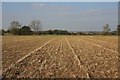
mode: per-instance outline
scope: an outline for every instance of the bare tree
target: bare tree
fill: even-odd
[[[103,28],[104,31],[103,31],[105,35],[109,34],[110,30],[111,30],[108,24],[106,24]]]
[[[19,34],[19,30],[21,26],[18,21],[13,21],[12,23],[11,21],[10,27],[10,31],[11,33],[16,35]]]
[[[42,29],[41,22],[38,20],[33,20],[30,24],[30,26],[35,32],[42,31]]]
[[[20,28],[21,25],[20,25],[18,21],[13,21],[12,23],[11,21],[10,28]]]

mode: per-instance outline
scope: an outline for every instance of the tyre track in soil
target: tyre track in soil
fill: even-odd
[[[52,62],[54,62],[53,58],[52,60],[50,60],[51,58],[49,59],[49,57],[51,57],[54,58],[56,60],[57,57],[54,55],[54,53],[50,53],[50,51],[53,51],[53,49],[55,49],[55,48],[58,49],[57,46],[55,46],[56,44],[58,45],[61,44],[63,42],[59,39],[59,40],[57,40],[58,42],[55,42],[49,45],[55,44],[55,45],[50,49],[49,48],[45,46],[46,47],[49,53],[47,53],[47,50],[46,53],[45,53],[46,55],[42,56],[45,57],[41,63],[41,64],[37,65],[38,63],[37,63],[39,61],[39,59],[36,60],[36,61],[34,61],[31,64],[33,63],[36,62],[36,64],[34,64],[36,68],[35,68],[35,70],[33,68],[31,69],[32,70],[32,73],[30,72],[30,69],[29,70],[24,70],[25,72],[28,71],[29,72],[28,74],[28,76],[27,75],[26,76],[20,76],[20,77],[31,77],[31,76],[33,77],[36,78],[36,75],[40,72],[41,72],[42,69],[43,69],[43,67],[44,66],[47,60],[49,62],[49,60]],[[32,55],[32,57],[34,57],[34,59],[37,57],[37,58],[40,58],[38,56],[40,56],[41,57],[40,55],[39,52],[44,51],[44,49],[41,49],[41,51],[39,51],[36,53],[35,54],[39,54],[35,56]],[[32,59],[30,55],[29,59],[26,60],[26,62],[30,62]],[[19,69],[15,69],[13,68],[13,70],[18,70],[19,71],[19,69],[22,69],[22,67],[19,68]],[[41,74],[44,73],[43,71],[38,77],[40,77]],[[29,66],[28,63],[24,63],[27,64],[27,66]],[[24,69],[29,68],[27,67]],[[44,75],[45,77],[47,74]],[[17,65],[18,66],[22,64]],[[22,74],[22,75],[25,75],[25,74]],[[15,75],[12,75],[16,77]],[[52,65],[50,65],[48,67]],[[24,73],[23,71],[22,73]],[[49,73],[49,72],[46,72]],[[55,74],[54,77],[55,77]],[[55,54],[57,54],[55,53]],[[42,54],[43,55],[43,54]],[[53,55],[52,55],[53,54]],[[60,54],[61,55],[61,54]],[[49,56],[48,56],[49,55]],[[51,68],[52,69],[52,68]],[[49,69],[50,70],[50,69]],[[14,72],[14,71],[13,71]],[[12,73],[11,73],[12,74]],[[29,73],[30,73],[30,74]],[[56,76],[57,76],[57,75]]]
[[[117,47],[114,48],[114,46],[113,48],[114,44],[111,48],[110,45],[111,47],[110,42],[106,41],[101,41],[103,40],[96,39],[89,37],[84,37],[84,40],[80,38],[79,39],[83,40],[85,42],[89,43],[98,47],[102,47],[107,50],[113,52],[118,53],[117,49],[118,50],[117,48],[116,50]],[[95,41],[96,42],[91,42],[91,41]],[[91,38],[93,40],[88,39]],[[107,46],[106,44],[107,42]],[[82,38],[83,38],[83,37],[82,36]],[[88,40],[85,40],[86,39]],[[102,44],[101,45],[101,43],[102,43]],[[105,46],[104,47],[104,45],[105,45]],[[116,46],[117,46],[117,45],[116,44]],[[107,47],[109,48],[106,48]],[[113,49],[114,49],[114,50],[113,51]]]
[[[40,74],[42,70],[47,61],[47,59],[46,59],[43,61],[42,62],[40,66],[37,67],[39,68],[37,68],[30,73],[29,76],[30,77],[35,78],[35,75],[37,71],[40,71]],[[55,42],[51,49],[46,48],[49,50],[47,51],[45,52],[50,52],[49,53],[53,50],[54,50],[56,44],[57,45],[59,40],[55,41]],[[50,54],[47,55],[52,56]],[[46,53],[46,54],[47,54],[48,53]]]
[[[37,48],[28,54],[21,58],[22,59],[17,60],[15,64],[11,64],[7,69],[2,72],[3,76],[5,73],[8,73],[6,72],[12,68],[14,68],[16,64],[18,64],[28,57],[33,54],[37,51],[39,50],[48,44],[53,41],[57,38],[59,37],[57,37],[55,38],[50,40],[43,45],[41,47]]]
[[[37,68],[34,70],[32,70],[32,74],[31,72],[28,77],[32,76],[30,77],[35,78],[45,78],[43,77],[52,78],[58,78],[63,77],[61,78],[65,77],[63,78],[70,77],[68,78],[74,77],[74,78],[78,76],[82,76],[86,77],[86,73],[84,72],[82,71],[84,71],[83,68],[80,68],[77,63],[78,63],[75,59],[74,57],[73,59],[74,55],[70,50],[70,49],[67,43],[64,38],[65,37],[60,37],[58,42],[56,42],[56,43],[49,51],[44,54],[47,54],[43,56],[46,58],[42,61],[44,62],[39,65],[36,65]],[[39,54],[41,52],[39,51],[35,54]]]
[[[47,54],[50,51],[54,49],[54,45],[56,45],[58,40],[50,43],[49,45],[44,46],[45,47],[35,53],[36,56],[32,56],[32,57],[35,57],[33,58],[33,62],[31,64],[33,64],[34,63],[35,67],[34,69],[32,68],[32,69],[24,71],[23,74],[21,72],[22,76],[19,77],[23,77],[24,75],[26,75],[25,77],[31,77],[32,78],[34,76],[34,74],[36,74],[36,72],[39,69],[42,70],[43,67],[44,67],[44,65],[46,62],[47,61],[47,56],[48,54]],[[30,59],[26,60],[26,62],[30,62],[31,61],[31,58]],[[26,63],[27,65],[30,68],[32,67],[32,65],[29,66],[28,63]],[[28,72],[27,76],[25,73],[27,73]],[[34,59],[37,59],[34,61]],[[39,64],[38,66],[37,64]],[[54,45],[51,44],[54,44]],[[46,46],[48,46],[46,47]],[[45,52],[43,53],[43,52]],[[41,56],[41,55],[43,55]],[[43,57],[41,58],[41,57]],[[30,71],[32,71],[30,72]],[[24,72],[26,72],[24,73]],[[52,45],[52,46],[51,46]],[[42,53],[42,54],[41,53]],[[26,67],[27,68],[27,67]]]
[[[46,63],[42,69],[42,71],[38,70],[35,72],[34,77],[39,77],[40,79],[40,77],[55,78],[71,78],[80,77],[84,78],[82,77],[86,78],[87,74],[86,76],[86,73],[82,67],[83,66],[81,65],[77,65],[80,63],[78,62],[77,62],[75,58],[73,52],[72,54],[70,47],[69,49],[69,44],[68,46],[66,39],[65,41],[64,37],[60,37],[62,38],[58,40],[60,41],[55,46],[54,50],[52,50],[52,52],[48,54],[49,56],[47,60],[46,59]],[[82,66],[80,67],[78,66]]]
[[[110,50],[100,46],[96,44],[92,44],[91,42],[86,41],[82,39],[81,39],[76,38],[78,37],[74,38],[80,42],[79,44],[81,44],[83,42],[84,44],[82,44],[83,45],[79,47],[83,47],[84,45],[85,44],[88,44],[89,46],[88,48],[86,47],[83,48],[86,48],[86,52],[84,54],[84,52],[81,54],[79,55],[82,56],[84,55],[83,59],[82,63],[83,62],[86,68],[88,68],[88,71],[91,77],[99,77],[110,78],[114,78],[112,77],[116,78],[118,75],[117,70],[116,66],[117,68],[117,64],[116,64],[118,60],[117,59],[117,52],[113,51]],[[91,48],[90,50],[89,48],[90,46]],[[97,48],[94,49],[94,47],[95,47]],[[85,47],[86,46],[88,45],[85,45]],[[114,55],[112,54],[115,53]],[[94,71],[97,70],[99,71]],[[85,51],[84,49],[83,51]],[[111,62],[112,60],[112,64]],[[93,50],[92,48],[93,47]],[[87,50],[88,49],[88,52]],[[91,53],[93,54],[90,54]],[[91,56],[93,57],[90,57]],[[86,58],[87,57],[89,58]],[[88,60],[90,61],[87,61]],[[110,67],[107,67],[108,66]]]
[[[9,36],[4,36],[3,40],[4,39],[2,46],[3,44],[2,48],[3,46],[2,55],[2,63],[3,69],[2,69],[3,71],[7,69],[10,65],[15,63],[16,61],[32,51],[41,46],[50,40],[54,38],[55,37],[46,36],[40,37],[42,36],[13,36],[9,37],[11,36],[7,37]],[[13,39],[16,38],[15,40]]]
[[[80,41],[81,40],[82,41],[96,46],[102,48],[111,52],[118,53],[118,51],[113,50],[100,45],[89,41],[84,39],[78,38],[76,38]]]
[[[49,50],[48,51],[46,54],[47,55],[43,57],[47,57],[46,58],[43,63],[43,65],[42,63],[39,67],[38,65],[38,68],[37,68],[29,75],[33,77],[31,78],[37,78],[35,77],[40,78],[44,78],[46,77],[49,78],[47,77],[51,78],[50,75],[51,77],[50,73],[49,72],[43,73],[45,72],[44,69],[49,69],[47,68],[53,65],[48,66],[48,64],[52,63],[50,62],[51,58],[53,58],[52,54],[52,50],[53,52],[56,47],[56,45],[58,45],[61,41],[59,36],[59,40],[58,40],[54,43],[54,47],[53,45],[52,48]],[[40,53],[39,51],[38,53]],[[50,76],[48,76],[49,74]]]
[[[62,39],[57,40],[58,38],[53,40],[41,48],[35,51],[30,55],[28,57],[22,58],[23,59],[16,61],[18,62],[16,65],[15,63],[13,67],[11,67],[14,71],[14,68],[17,66],[20,66],[21,63],[25,61],[30,62],[28,61],[32,61],[31,63],[34,68],[30,69],[26,69],[23,73],[25,75],[25,72],[28,72],[26,76],[20,76],[21,77],[31,77],[29,76],[34,75],[32,76],[33,78],[40,77],[38,78],[43,77],[63,77],[63,76],[64,75],[59,75],[63,73],[65,76],[66,74],[65,78],[68,74],[70,75],[71,74],[73,73],[74,75],[74,77],[77,77],[76,74],[74,74],[73,72],[75,71],[68,72],[70,71],[65,69],[72,69],[65,66],[67,65],[74,66],[74,67],[79,66],[79,69],[85,69],[85,75],[87,78],[91,78],[91,76],[88,72],[86,65],[85,67],[81,59],[81,58],[82,57],[77,55],[75,50],[73,48],[71,44],[73,43],[68,42],[69,40],[65,37],[61,37]],[[75,65],[74,62],[74,60],[77,61],[78,65]],[[66,51],[66,48],[69,53],[70,54],[66,54],[65,49]],[[70,63],[74,63],[72,64],[68,63],[67,60],[70,61],[72,62]],[[54,42],[54,46],[50,46],[53,44]],[[66,43],[68,47],[64,47],[66,45]],[[76,37],[77,41],[81,42],[77,39],[77,38]],[[33,72],[30,72],[31,69]],[[83,42],[85,41],[80,40]],[[64,48],[64,49],[63,51],[63,46]],[[68,49],[69,46],[70,49]],[[58,41],[53,41],[56,40]],[[41,51],[41,56],[40,54]],[[74,57],[73,59],[71,58]],[[66,60],[64,59],[67,58]],[[16,70],[17,70],[19,69],[15,69]],[[86,41],[85,43],[87,43]],[[63,63],[61,63],[62,61]],[[63,66],[61,65],[63,64]],[[30,65],[26,65],[28,66]],[[27,67],[29,68],[31,67]],[[22,68],[18,68],[20,69]],[[77,69],[76,67],[75,69]],[[16,77],[18,77],[17,75]],[[40,58],[41,57],[43,58]],[[81,66],[83,67],[80,67]],[[59,68],[61,69],[58,69]],[[63,72],[60,72],[61,71]]]
[[[96,37],[96,36],[87,36],[86,38],[90,38],[99,41],[99,42],[106,42],[106,43],[109,43],[110,41],[106,40],[106,39],[99,39],[99,37]],[[116,40],[118,40],[118,37],[116,38]],[[115,40],[111,42],[114,42]],[[115,39],[115,38],[114,39]],[[109,39],[110,40],[110,39]]]
[[[49,58],[48,58],[46,63],[45,66],[42,71],[40,70],[39,70],[42,77],[53,78],[58,77],[58,74],[55,72],[58,71],[57,65],[59,64],[57,62],[61,63],[60,62],[59,60],[58,62],[58,59],[62,54],[59,54],[59,57],[57,56],[58,54],[58,52],[59,50],[60,52],[60,47],[62,46],[60,46],[62,42],[61,38],[62,40],[62,37],[61,37],[58,42],[54,47],[54,48],[55,49],[50,52],[49,52],[48,56],[49,54]],[[35,75],[35,76],[39,77],[39,75]],[[58,50],[57,52],[56,50],[57,50]],[[54,66],[56,67],[53,67]],[[56,68],[57,68],[57,69],[56,70]]]
[[[86,72],[86,78],[90,78],[89,73],[88,73],[86,68],[82,65],[80,58],[80,56],[79,58],[75,51],[72,47],[70,43],[69,42],[65,36],[65,39],[67,42],[70,48],[71,49],[76,61],[78,62],[79,67],[83,66],[83,67]]]
[[[47,55],[49,55],[47,54],[48,51],[51,51],[53,49],[54,45],[53,46],[51,46],[52,44],[56,44],[58,40],[57,41],[50,42],[49,45],[44,46],[44,48],[41,49],[41,50],[39,50],[35,54],[29,57],[29,59],[27,59],[25,61],[26,62],[26,67],[25,68],[26,70],[25,71],[21,73],[21,75],[19,76],[21,78],[21,77],[29,77],[32,78],[34,76],[34,74],[36,74],[36,72],[38,70],[39,67],[42,70],[43,67],[44,67],[44,65],[46,63],[46,60],[47,60],[48,56]],[[31,62],[32,59],[34,60]],[[30,64],[28,62],[30,62]],[[20,64],[18,65],[19,66]],[[30,65],[30,64],[32,64]],[[33,65],[33,64],[35,64]],[[22,62],[21,62],[22,63]],[[24,70],[24,69],[23,70]],[[36,77],[35,77],[36,78]]]

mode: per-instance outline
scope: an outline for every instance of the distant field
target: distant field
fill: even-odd
[[[14,78],[12,77],[19,78],[27,77],[34,78],[41,78],[45,77],[50,78],[76,78],[101,78],[99,77],[106,78],[114,78],[118,77],[118,71],[117,73],[118,63],[118,37],[116,36],[3,36],[2,39],[2,59],[3,73],[3,77]]]

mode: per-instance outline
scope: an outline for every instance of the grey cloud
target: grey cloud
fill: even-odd
[[[73,10],[78,8],[74,6],[66,6],[68,5],[64,6],[52,5],[44,3],[33,3],[32,6],[34,9],[40,9],[53,10],[63,10],[61,11],[66,10],[66,11],[69,10]]]

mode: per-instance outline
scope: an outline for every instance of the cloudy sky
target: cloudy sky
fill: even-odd
[[[116,2],[3,2],[2,5],[2,25],[4,29],[8,28],[9,27],[11,22],[15,20],[18,21],[19,21],[20,24],[25,25],[29,25],[32,20],[39,20],[41,21],[43,30],[52,29],[66,29],[70,31],[99,31],[103,30],[103,26],[106,24],[110,24],[109,25],[112,30],[116,30],[115,29],[118,24],[118,3]]]

